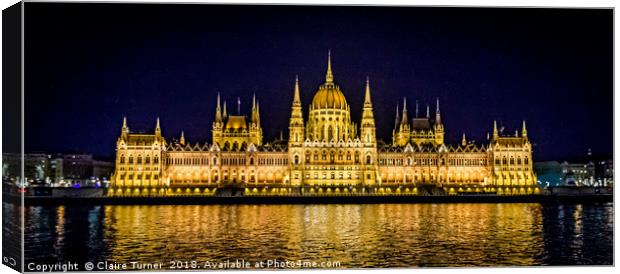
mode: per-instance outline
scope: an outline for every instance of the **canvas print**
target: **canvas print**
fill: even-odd
[[[3,137],[2,160],[3,264],[21,272],[97,271],[210,271],[214,270],[319,269],[613,265],[613,8],[537,8],[298,5],[232,5],[201,3],[78,3],[24,2],[3,10]]]

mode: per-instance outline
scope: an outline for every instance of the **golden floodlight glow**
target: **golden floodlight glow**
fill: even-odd
[[[332,62],[330,53],[325,82],[319,86],[309,107],[307,120],[303,117],[300,82],[296,76],[293,92],[288,137],[264,143],[260,115],[260,102],[253,96],[250,117],[241,114],[241,101],[237,98],[237,115],[231,115],[218,94],[211,144],[192,142],[182,132],[178,141],[169,143],[162,135],[158,118],[154,134],[131,134],[125,117],[117,143],[116,166],[108,194],[116,196],[215,195],[218,189],[243,188],[242,195],[275,196],[298,195],[426,195],[474,193],[486,193],[502,195],[528,195],[540,193],[533,169],[532,148],[524,121],[520,132],[506,137],[499,133],[496,122],[486,144],[475,144],[467,140],[464,133],[460,144],[445,144],[439,100],[435,102],[435,113],[431,116],[430,105],[426,106],[426,115],[420,115],[417,100],[413,117],[408,114],[407,101],[403,98],[402,109],[397,105],[391,144],[377,142],[370,81],[369,77],[361,87],[364,98],[359,124],[351,119],[351,108],[339,86],[335,82],[331,66]]]

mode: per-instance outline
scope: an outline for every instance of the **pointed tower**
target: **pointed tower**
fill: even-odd
[[[436,103],[436,107],[435,120],[435,124],[441,124],[441,115],[439,105],[439,100],[437,97]]]
[[[463,133],[462,137],[461,144],[463,147],[467,146],[467,142],[465,133]]]
[[[258,146],[263,144],[262,143],[262,130],[260,122],[260,116],[259,103],[255,95],[253,95],[252,104],[250,127],[250,143],[253,143]]]
[[[226,119],[228,118],[227,108],[227,104],[225,100],[224,99],[223,108],[223,118]]]
[[[400,108],[399,110],[399,105],[397,102],[395,117],[395,121],[394,130],[397,130],[399,123],[400,117],[399,119],[399,114]]]
[[[220,123],[224,122],[223,121],[221,106],[220,99],[220,94],[218,91],[217,100],[216,113],[215,118],[215,122]]]
[[[291,108],[291,114],[289,124],[289,147],[294,146],[301,146],[304,140],[304,123],[303,118],[302,107],[300,97],[300,92],[298,76],[296,76],[294,86],[294,93],[293,100]]]
[[[303,184],[304,178],[304,150],[303,143],[305,138],[304,135],[304,130],[305,130],[300,96],[299,80],[297,74],[295,77],[293,101],[291,108],[291,114],[289,122],[288,154],[290,167],[290,182],[292,185],[299,186]]]
[[[257,111],[256,96],[254,92],[252,99],[251,119],[251,121],[252,124],[257,124],[258,122]]]
[[[526,141],[528,137],[527,134],[526,124],[525,120],[523,120],[522,125],[522,138],[526,139]]]
[[[436,104],[435,123],[434,125],[435,145],[440,145],[444,143],[444,136],[445,134],[444,125],[442,124],[439,104],[439,100],[437,97]]]
[[[361,135],[362,141],[365,146],[376,146],[376,132],[375,123],[371,98],[371,92],[370,88],[369,77],[367,77],[366,82],[364,101],[361,123]]]
[[[331,64],[331,50],[328,50],[328,61],[326,77],[326,83],[333,83],[333,76]]]
[[[127,120],[126,117],[123,117],[123,122],[121,132],[121,136],[123,139],[127,137],[127,135],[129,132],[129,128],[127,124]]]
[[[161,133],[160,121],[159,117],[157,117],[156,124],[155,133],[156,137],[160,137],[162,136]]]
[[[179,141],[180,144],[184,146],[186,143],[184,135],[184,133],[185,132],[181,131],[181,135]]]
[[[494,119],[493,126],[493,140],[497,139],[499,136],[497,125],[496,119],[495,121]]]
[[[223,131],[224,119],[226,111],[225,104],[224,105],[224,110],[222,113],[220,93],[218,91],[217,99],[216,112],[214,121],[212,125],[212,142],[213,144],[217,144],[221,147],[221,143],[223,135]]]
[[[407,97],[403,98],[403,107],[401,120],[396,133],[396,136],[393,138],[395,141],[393,145],[400,146],[404,146],[409,142],[410,136],[410,126],[409,124],[407,112],[406,98]]]

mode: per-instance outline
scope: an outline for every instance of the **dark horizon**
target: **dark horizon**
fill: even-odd
[[[229,112],[236,112],[236,98],[241,96],[243,113],[248,114],[253,92],[261,104],[261,116],[265,142],[279,137],[280,130],[287,132],[295,75],[299,75],[304,119],[315,91],[324,80],[327,50],[331,49],[335,81],[341,86],[351,109],[352,120],[359,122],[366,76],[370,79],[378,138],[390,143],[396,107],[406,95],[410,118],[414,112],[415,100],[420,101],[420,113],[424,116],[427,102],[433,115],[435,99],[439,97],[447,144],[459,144],[463,133],[478,143],[486,143],[486,134],[492,130],[493,120],[509,134],[521,129],[521,120],[527,120],[528,135],[534,145],[534,161],[582,159],[590,147],[597,158],[613,155],[613,9],[443,8],[207,5],[201,4],[78,4],[26,3],[25,74],[26,151],[65,152],[83,152],[111,158],[125,115],[132,131],[153,132],[156,118],[160,117],[163,134],[169,142],[183,131],[189,142],[209,142],[217,91],[228,103]]]

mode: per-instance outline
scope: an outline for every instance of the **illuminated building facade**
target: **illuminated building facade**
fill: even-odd
[[[211,143],[188,143],[183,134],[178,142],[169,143],[163,138],[158,118],[154,134],[134,134],[130,132],[125,119],[117,145],[116,168],[109,195],[340,195],[434,195],[467,193],[532,194],[539,192],[532,166],[532,149],[524,121],[521,131],[512,136],[500,135],[496,123],[486,145],[468,143],[464,135],[461,144],[452,145],[444,143],[444,130],[438,100],[433,119],[427,105],[425,117],[419,117],[416,103],[416,114],[410,120],[405,100],[401,111],[398,107],[391,145],[377,142],[370,81],[366,79],[361,121],[359,125],[351,120],[351,107],[334,79],[329,55],[325,81],[317,90],[309,107],[308,118],[304,119],[298,79],[295,79],[287,141],[263,143],[263,139],[258,101],[253,97],[250,119],[241,114],[239,99],[237,103],[237,116],[228,112],[225,101],[222,107],[218,93]]]

